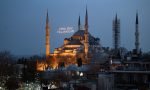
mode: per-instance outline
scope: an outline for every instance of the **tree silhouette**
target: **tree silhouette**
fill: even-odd
[[[6,81],[5,86],[6,86],[8,90],[15,90],[19,88],[19,83],[17,78],[15,77],[11,77]]]
[[[83,59],[79,58],[77,60],[78,67],[82,66],[82,60]]]
[[[0,51],[0,86],[1,84],[4,88],[4,86],[8,87],[10,83],[8,83],[12,81],[12,77],[16,76],[15,67],[14,68],[15,64],[15,61],[13,57],[10,52],[6,51],[2,51],[1,53]],[[14,80],[13,81],[17,80],[17,78]]]

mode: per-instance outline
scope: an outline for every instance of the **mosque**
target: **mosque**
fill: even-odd
[[[45,27],[46,33],[46,44],[45,42],[46,50],[46,60],[39,61],[38,59],[37,64],[37,70],[42,71],[46,69],[46,68],[50,66],[54,68],[57,68],[61,66],[75,65],[77,65],[79,59],[82,64],[86,64],[90,63],[94,55],[101,52],[102,48],[101,49],[100,39],[91,35],[89,31],[88,24],[88,12],[86,7],[85,21],[84,28],[81,28],[80,17],[79,15],[78,24],[78,29],[71,37],[67,38],[64,39],[64,44],[57,48],[55,48],[53,53],[50,53],[50,32],[48,16],[48,12],[47,11],[46,22],[46,29]]]

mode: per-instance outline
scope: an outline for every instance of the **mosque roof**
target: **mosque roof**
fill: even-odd
[[[79,41],[81,40],[72,39],[74,40],[70,40],[70,42],[66,45],[84,45]]]
[[[93,37],[89,32],[89,44],[92,45],[99,45],[99,42],[96,41],[99,40],[99,38],[97,38]],[[75,32],[72,36],[73,38],[75,36],[84,37],[84,30],[79,30]],[[79,45],[82,44],[78,39],[77,41],[71,40],[72,41],[68,44],[72,45],[75,44]]]
[[[79,30],[72,35],[74,36],[84,36],[84,30]]]

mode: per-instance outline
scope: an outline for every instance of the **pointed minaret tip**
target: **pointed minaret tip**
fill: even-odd
[[[80,20],[80,14],[79,16],[78,23],[79,27],[81,25]]]
[[[86,10],[85,21],[85,26],[88,27],[88,14],[87,7],[86,5]]]
[[[48,8],[47,11],[46,22],[47,24],[49,22],[48,15]]]
[[[117,14],[116,12],[115,22],[117,23]]]
[[[86,6],[86,14],[87,12],[87,4]]]
[[[80,16],[79,14],[78,25],[78,30],[80,30],[81,23],[80,22]]]
[[[138,24],[138,12],[136,12],[136,24]]]

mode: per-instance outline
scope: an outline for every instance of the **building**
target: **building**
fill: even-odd
[[[81,28],[80,17],[79,15],[78,25],[78,29],[71,37],[67,38],[64,39],[64,44],[57,48],[55,48],[54,53],[50,53],[50,42],[49,37],[50,39],[49,30],[48,13],[47,11],[46,24],[46,61],[40,62],[38,62],[37,67],[41,67],[42,68],[41,70],[45,69],[45,66],[50,66],[45,62],[52,62],[56,64],[52,67],[58,67],[65,66],[73,64],[77,64],[77,59],[81,59],[81,61],[84,65],[85,64],[89,63],[92,58],[93,55],[94,57],[94,54],[99,53],[101,50],[100,39],[95,37],[90,34],[88,26],[88,12],[86,7],[85,23],[84,28],[84,29]],[[43,69],[42,67],[43,65]],[[43,64],[44,63],[46,64]]]
[[[140,52],[139,47],[140,44],[139,39],[139,26],[138,13],[136,15],[135,28],[135,49],[137,54],[141,53]]]
[[[120,47],[120,18],[119,20],[116,13],[116,16],[114,20],[113,21],[113,46],[115,53],[115,54],[119,52],[118,51]]]
[[[78,28],[77,32],[74,33],[71,37],[67,38],[64,39],[64,43],[61,47],[55,48],[54,53],[53,52],[54,57],[58,58],[59,57],[70,57],[67,59],[71,58],[72,60],[75,59],[81,58],[85,64],[86,63],[89,62],[92,57],[93,54],[96,53],[100,52],[101,50],[100,39],[98,38],[94,38],[96,37],[92,36],[88,30],[88,13],[86,8],[85,22],[84,29],[81,29],[80,19],[80,15],[79,17],[78,24]],[[71,61],[73,64],[77,61]]]
[[[101,72],[98,76],[98,90],[114,90],[114,86],[113,88],[114,84],[114,79],[112,74],[102,73]]]

